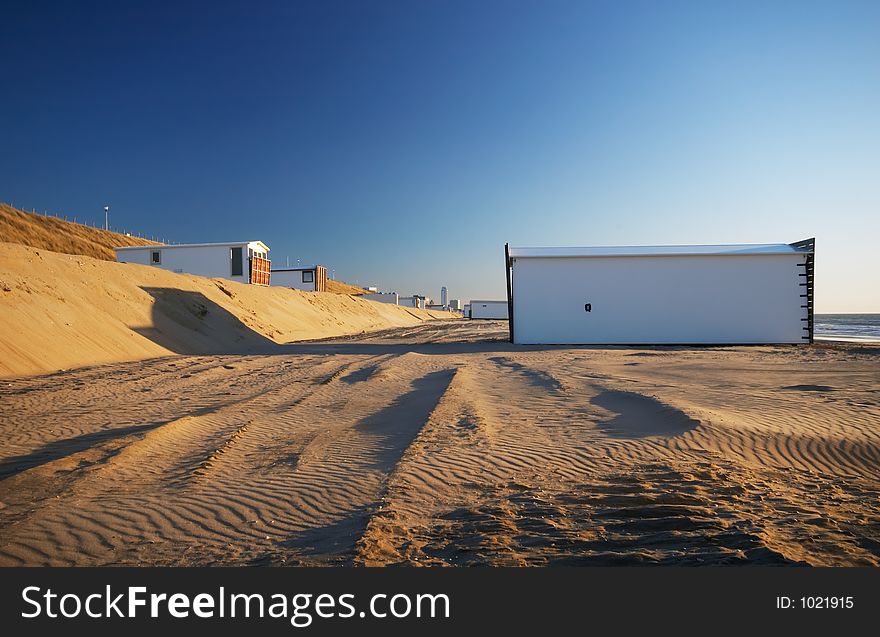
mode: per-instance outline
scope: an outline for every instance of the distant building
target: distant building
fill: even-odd
[[[461,311],[462,309],[461,299],[451,299],[449,302],[449,308],[454,309],[452,310]]]
[[[417,295],[412,295],[414,296],[399,297],[399,305],[406,307],[421,308],[425,308],[424,298]]]
[[[369,287],[364,288],[368,290],[368,292],[374,293],[378,293],[378,287],[374,286],[367,286]]]
[[[442,286],[441,289],[440,303],[443,307],[448,305],[448,290],[446,286]]]
[[[399,304],[399,296],[396,292],[381,293],[375,292],[373,293],[359,295],[359,298],[372,301],[397,305]]]
[[[133,263],[153,266],[178,273],[185,273],[214,278],[222,278],[247,284],[269,285],[271,264],[268,257],[269,247],[260,241],[240,241],[238,242],[119,247],[115,249],[117,261],[123,263]]]
[[[422,307],[422,299],[416,296],[408,296],[406,297],[399,297],[399,305],[406,307],[411,307],[418,308]]]
[[[469,318],[476,319],[493,319],[508,320],[508,301],[472,300],[470,306],[470,314]]]
[[[307,291],[316,291],[321,292],[326,291],[327,276],[325,267],[320,265],[312,265],[312,266],[289,268],[290,267],[272,269],[272,285]]]

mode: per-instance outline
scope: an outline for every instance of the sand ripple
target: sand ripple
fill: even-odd
[[[503,342],[503,324],[426,323],[385,333],[286,347],[271,355],[171,357],[12,380],[0,387],[0,564],[424,564],[447,565],[741,564],[880,565],[880,399],[875,357],[855,348],[726,348],[722,349],[517,348]]]

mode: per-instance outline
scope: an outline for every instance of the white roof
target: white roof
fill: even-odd
[[[600,257],[623,256],[674,256],[697,255],[766,255],[793,254],[807,251],[788,244],[741,244],[737,245],[678,245],[656,246],[604,246],[582,247],[509,247],[509,257],[523,258],[534,257],[550,258],[555,257]]]
[[[248,244],[257,244],[268,252],[270,248],[261,241],[255,240],[250,241],[221,242],[211,243],[172,244],[165,244],[141,246],[133,246],[117,247],[113,249],[118,251],[123,250],[161,249],[178,248],[211,247],[238,246]]]
[[[504,304],[508,304],[508,300],[471,300],[470,303],[473,304],[477,303],[486,304],[495,303]]]

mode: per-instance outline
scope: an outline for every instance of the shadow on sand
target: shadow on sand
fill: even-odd
[[[451,382],[455,372],[451,369],[429,373],[413,382],[411,391],[397,398],[387,407],[355,423],[354,429],[372,440],[373,456],[364,464],[363,469],[377,471],[387,475],[392,472],[405,452],[422,429]],[[373,515],[379,506],[382,493],[378,493],[379,499],[368,505],[354,507],[343,517],[326,526],[308,530],[283,543],[285,548],[294,550],[299,558],[319,558],[327,562],[350,564],[356,550],[357,543],[364,534]],[[271,562],[271,557],[262,555],[255,563]]]
[[[599,424],[599,428],[607,435],[619,438],[641,438],[653,436],[671,437],[683,434],[696,428],[701,423],[678,409],[653,397],[633,392],[603,389],[589,402],[615,414],[614,417]]]
[[[255,331],[232,314],[200,293],[172,288],[142,287],[155,300],[152,310],[152,326],[134,327],[133,331],[161,346],[178,354],[191,355],[241,353],[245,352],[272,353],[279,345]]]
[[[27,454],[8,457],[0,461],[0,481],[24,471],[83,451],[101,443],[154,429],[164,423],[150,423],[139,425],[110,429],[81,435],[52,442],[44,445]]]

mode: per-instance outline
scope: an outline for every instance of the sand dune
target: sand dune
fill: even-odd
[[[326,291],[338,294],[359,295],[368,293],[366,289],[340,281],[329,279],[326,282]]]
[[[84,225],[51,216],[44,216],[23,211],[0,202],[0,242],[15,243],[53,252],[86,256],[104,260],[116,261],[114,247],[141,245],[161,245],[156,242]]]
[[[448,313],[423,311],[367,301],[351,296],[244,285],[224,280],[177,274],[146,266],[109,262],[82,256],[62,254],[0,242],[0,310],[3,318],[0,333],[0,376],[31,374],[98,364],[177,354],[203,354],[267,350],[279,343],[417,324],[434,318],[451,317]]]
[[[363,564],[367,565],[728,564],[880,565],[880,390],[876,348],[852,345],[803,347],[659,348],[515,347],[505,341],[505,323],[448,321],[417,323],[372,334],[273,347],[269,352],[166,357],[0,382],[0,564]]]
[[[0,242],[14,243],[58,253],[86,256],[109,261],[116,261],[115,247],[146,245],[163,245],[157,242],[138,237],[105,230],[51,216],[46,216],[17,209],[7,204],[0,203]],[[366,289],[333,279],[327,281],[327,292],[349,295],[359,295],[367,293]]]

